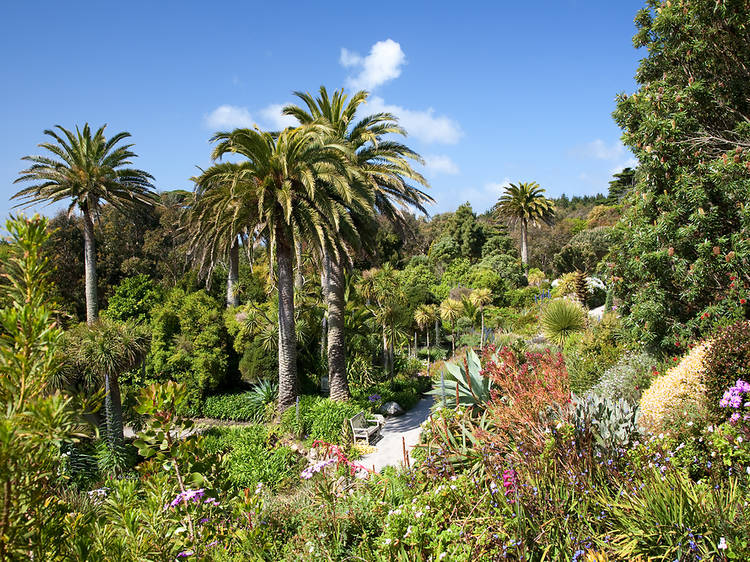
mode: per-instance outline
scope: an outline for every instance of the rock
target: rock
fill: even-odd
[[[401,415],[405,413],[404,409],[397,403],[393,401],[389,401],[382,405],[379,410],[381,414],[392,416],[396,416]]]

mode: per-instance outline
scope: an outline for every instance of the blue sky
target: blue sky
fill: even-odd
[[[213,131],[251,124],[273,129],[284,123],[277,109],[294,100],[291,91],[364,87],[373,92],[367,109],[393,111],[409,131],[408,144],[425,157],[432,195],[437,201],[431,212],[449,211],[468,199],[479,212],[493,205],[506,181],[538,181],[552,196],[605,192],[612,173],[633,161],[619,141],[620,131],[611,118],[616,93],[635,90],[633,76],[642,55],[632,47],[633,19],[643,1],[562,0],[534,2],[400,2],[359,3],[245,2],[236,5],[192,2],[4,2],[0,10],[0,66],[4,85],[0,90],[0,212],[7,215],[23,155],[36,153],[45,129],[57,124],[70,128],[87,121],[94,126],[107,123],[109,132],[131,131],[137,157],[135,164],[155,175],[157,189],[191,188],[189,178],[210,163],[208,139]]]

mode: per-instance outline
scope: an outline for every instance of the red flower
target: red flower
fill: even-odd
[[[746,303],[746,299],[745,298],[741,298],[740,300],[740,304],[744,304],[743,305]]]
[[[680,345],[679,341],[676,341],[675,344],[675,346],[679,347]]]

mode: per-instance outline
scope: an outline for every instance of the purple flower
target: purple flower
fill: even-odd
[[[373,394],[368,397],[368,400],[373,403],[375,403],[381,400],[381,396],[378,394]]]
[[[180,558],[185,558],[193,555],[195,551],[191,550],[187,550],[179,553],[178,553],[177,557]]]
[[[301,474],[301,478],[307,480],[311,479],[314,475],[332,464],[336,463],[336,459],[329,459],[320,461],[313,465],[307,467]]]

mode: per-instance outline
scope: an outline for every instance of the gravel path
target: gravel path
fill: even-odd
[[[379,473],[385,466],[398,466],[403,464],[403,446],[402,437],[405,441],[408,452],[418,443],[421,432],[421,424],[430,416],[430,409],[434,400],[433,395],[420,400],[417,405],[402,416],[388,418],[381,432],[381,438],[373,444],[378,450],[361,458],[356,462]]]

